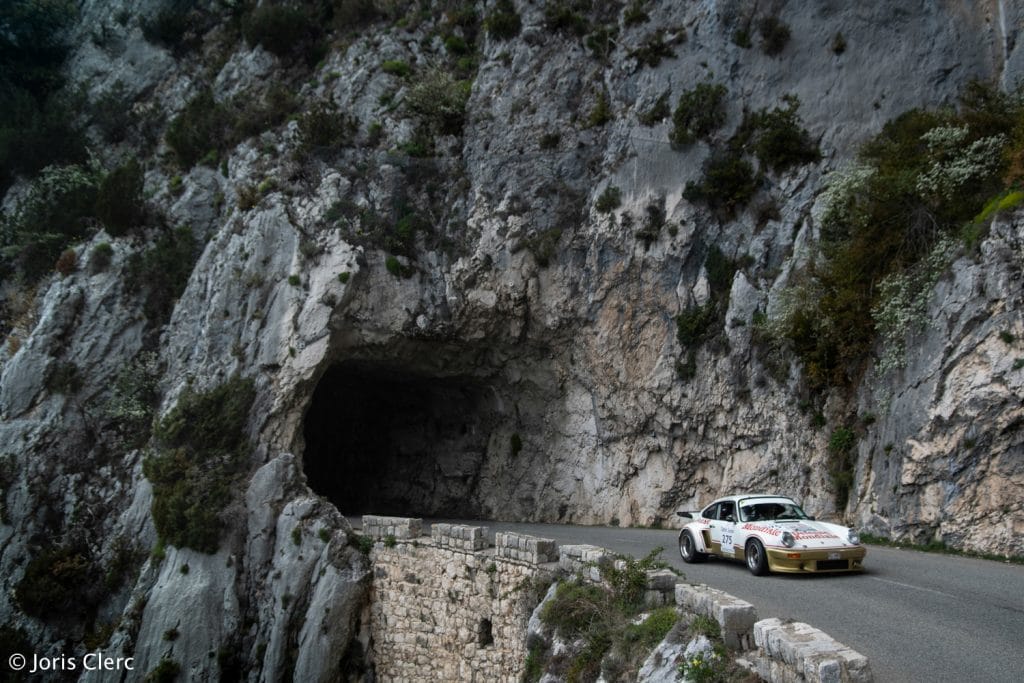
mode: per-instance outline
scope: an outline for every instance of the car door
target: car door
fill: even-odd
[[[710,523],[712,541],[719,543],[721,554],[731,557],[735,555],[735,546],[734,539],[736,514],[735,501],[722,501],[717,507],[717,518]]]

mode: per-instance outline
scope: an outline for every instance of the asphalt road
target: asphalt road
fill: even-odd
[[[870,546],[862,574],[753,577],[742,563],[716,560],[694,565],[683,564],[677,549],[677,531],[623,528],[489,522],[461,522],[489,526],[490,531],[512,531],[554,539],[560,543],[596,545],[641,558],[658,546],[666,548],[661,557],[683,572],[689,581],[713,586],[754,604],[760,618],[781,617],[809,623],[868,657],[878,683],[959,682],[995,683],[1024,681],[1024,566],[990,561],[874,546]]]

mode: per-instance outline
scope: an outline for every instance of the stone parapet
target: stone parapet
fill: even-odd
[[[787,683],[804,680],[808,683],[871,683],[873,678],[867,658],[833,639],[825,633],[809,625],[798,622],[786,623],[776,617],[756,622],[753,627],[754,641],[758,649],[755,659],[759,677],[771,683]]]
[[[645,604],[649,607],[658,607],[674,603],[675,586],[681,579],[675,572],[669,569],[660,569],[658,570],[647,570],[646,577]]]
[[[569,573],[577,573],[592,581],[600,581],[600,564],[613,561],[614,555],[607,550],[597,546],[581,544],[577,545],[559,545],[559,569]]]
[[[524,562],[531,564],[542,564],[559,561],[558,546],[554,540],[509,532],[497,532],[495,536],[495,546],[496,556],[500,558]]]
[[[489,545],[487,538],[487,527],[442,523],[433,523],[431,527],[431,539],[437,545],[443,548],[455,549],[473,552],[486,549]]]
[[[422,533],[422,520],[418,518],[391,517],[372,515],[364,515],[362,519],[362,535],[375,539],[384,539],[388,537],[392,537],[397,540],[401,539],[406,540],[419,538]]]
[[[696,585],[677,583],[675,587],[675,603],[690,612],[715,619],[720,625],[723,639],[727,647],[736,650],[747,650],[753,648],[752,633],[757,617],[754,607],[749,603],[724,592],[702,584]]]

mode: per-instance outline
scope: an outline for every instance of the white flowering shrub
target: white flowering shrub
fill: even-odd
[[[1008,142],[1007,136],[1002,134],[981,138],[968,143],[969,131],[968,126],[939,126],[922,135],[922,140],[926,142],[932,162],[928,170],[918,177],[916,185],[917,191],[923,196],[952,200],[969,184],[985,179],[997,171],[1002,163],[1002,153]]]
[[[906,363],[906,342],[908,335],[923,329],[927,321],[927,305],[934,286],[948,267],[958,248],[958,242],[948,235],[939,240],[928,255],[908,269],[890,274],[879,283],[879,300],[872,311],[878,335],[882,343],[882,354],[877,363],[877,368],[881,373],[904,367]]]

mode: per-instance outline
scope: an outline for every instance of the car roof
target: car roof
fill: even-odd
[[[726,501],[736,502],[740,500],[749,500],[758,498],[773,499],[783,499],[793,501],[795,504],[796,500],[789,496],[777,494],[753,493],[751,494],[737,494],[721,497],[716,499],[704,507],[707,507],[716,503]]]

